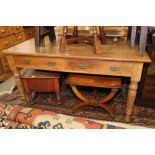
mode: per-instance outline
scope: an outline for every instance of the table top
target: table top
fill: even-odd
[[[151,60],[147,53],[145,52],[144,56],[139,56],[138,53],[138,47],[132,48],[130,48],[130,46],[128,42],[110,43],[110,42],[106,45],[101,45],[102,54],[98,55],[94,54],[93,48],[94,47],[85,43],[81,43],[71,44],[66,45],[66,51],[60,53],[59,51],[59,47],[60,43],[58,39],[55,43],[50,43],[49,39],[47,37],[45,40],[45,47],[40,47],[39,50],[35,48],[35,44],[34,39],[31,39],[17,45],[11,47],[7,49],[2,51],[2,53],[8,55],[8,54],[15,55],[21,55],[36,56],[49,57],[53,57],[74,58],[87,59],[106,60],[122,61],[133,62],[146,62],[150,63],[152,61]]]

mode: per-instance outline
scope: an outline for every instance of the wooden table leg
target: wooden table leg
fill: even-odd
[[[21,78],[20,71],[17,67],[14,71],[15,81],[16,79],[16,84],[20,94],[21,102],[22,104],[26,104],[28,100],[28,99],[25,93],[23,85],[21,81]]]
[[[143,63],[135,63],[133,67],[133,70],[131,76],[131,80],[129,88],[127,101],[126,114],[125,121],[128,122],[130,121],[130,117],[132,113],[132,109],[135,102],[137,92],[138,86],[139,81],[140,81],[143,68]]]
[[[138,85],[138,81],[131,81],[129,88],[128,95],[127,103],[126,114],[125,121],[128,122],[130,121],[130,116],[132,112],[132,110],[135,100],[137,92]]]
[[[14,74],[16,82],[17,87],[19,91],[20,95],[21,102],[22,104],[26,104],[26,103],[28,100],[29,102],[28,97],[25,93],[23,85],[22,81],[21,83],[21,78],[20,69],[15,66],[15,64],[13,56],[8,55],[6,56],[7,60],[8,63],[10,68]]]

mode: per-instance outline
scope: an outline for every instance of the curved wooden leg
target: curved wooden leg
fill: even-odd
[[[102,105],[100,104],[97,106],[105,110],[109,113],[112,118],[114,117],[112,110],[110,108],[103,104]]]
[[[85,97],[80,93],[75,85],[70,85],[74,93],[78,98],[84,102],[88,103],[89,101],[90,100]]]
[[[119,89],[112,89],[110,93],[105,97],[99,100],[99,104],[102,104],[107,102],[111,100],[116,94],[118,90]]]
[[[112,89],[112,90],[109,95],[108,95],[102,99],[97,102],[97,100],[95,99],[89,99],[83,96],[79,91],[76,86],[77,85],[70,85],[74,93],[79,99],[83,101],[83,103],[81,103],[77,104],[72,107],[72,112],[75,113],[75,111],[76,111],[80,108],[86,106],[91,106],[89,105],[96,106],[100,107],[105,110],[109,113],[111,117],[113,117],[113,113],[112,110],[102,103],[104,103],[108,101],[114,97],[118,89]],[[94,93],[96,96],[96,91]]]
[[[107,111],[110,115],[112,117],[113,117],[113,113],[111,109],[105,105],[103,104],[111,100],[116,94],[118,90],[119,89],[115,89],[113,88],[109,94],[105,97],[101,99],[98,101],[98,105],[96,105],[102,108]]]
[[[72,113],[74,113],[79,109],[82,107],[89,106],[87,103],[83,102],[84,103],[79,103],[74,105],[72,108]]]

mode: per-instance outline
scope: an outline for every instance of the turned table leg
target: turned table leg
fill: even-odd
[[[25,103],[29,100],[28,99],[25,93],[23,85],[21,79],[20,71],[17,67],[14,71],[15,81],[16,79],[16,84],[20,94],[21,102],[23,104],[27,104]]]
[[[143,63],[134,63],[131,75],[131,80],[128,92],[127,105],[126,110],[126,114],[125,121],[128,122],[130,121],[130,117],[132,113],[132,110],[135,102],[138,86],[138,84],[141,79],[141,76],[143,68]]]
[[[127,103],[126,114],[125,121],[128,122],[130,121],[130,117],[132,112],[132,110],[135,100],[137,92],[138,86],[138,81],[131,81],[129,88],[128,95]]]

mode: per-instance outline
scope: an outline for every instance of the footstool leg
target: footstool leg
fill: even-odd
[[[109,113],[112,118],[114,117],[112,110],[110,108],[103,104],[98,104],[97,106],[103,109]]]
[[[109,94],[105,97],[99,100],[99,104],[102,104],[107,102],[113,98],[116,94],[118,90],[119,89],[115,89],[113,88]]]
[[[118,90],[119,89],[113,88],[109,94],[105,97],[101,99],[98,101],[98,105],[96,105],[102,108],[108,112],[113,119],[114,116],[112,110],[107,106],[103,104],[111,100],[116,94]]]
[[[55,92],[58,103],[60,103],[60,93],[59,80],[57,79],[52,80],[54,81],[54,84]]]
[[[82,107],[88,106],[88,104],[84,102],[82,103],[75,104],[72,108],[72,113],[74,113],[79,109]]]

